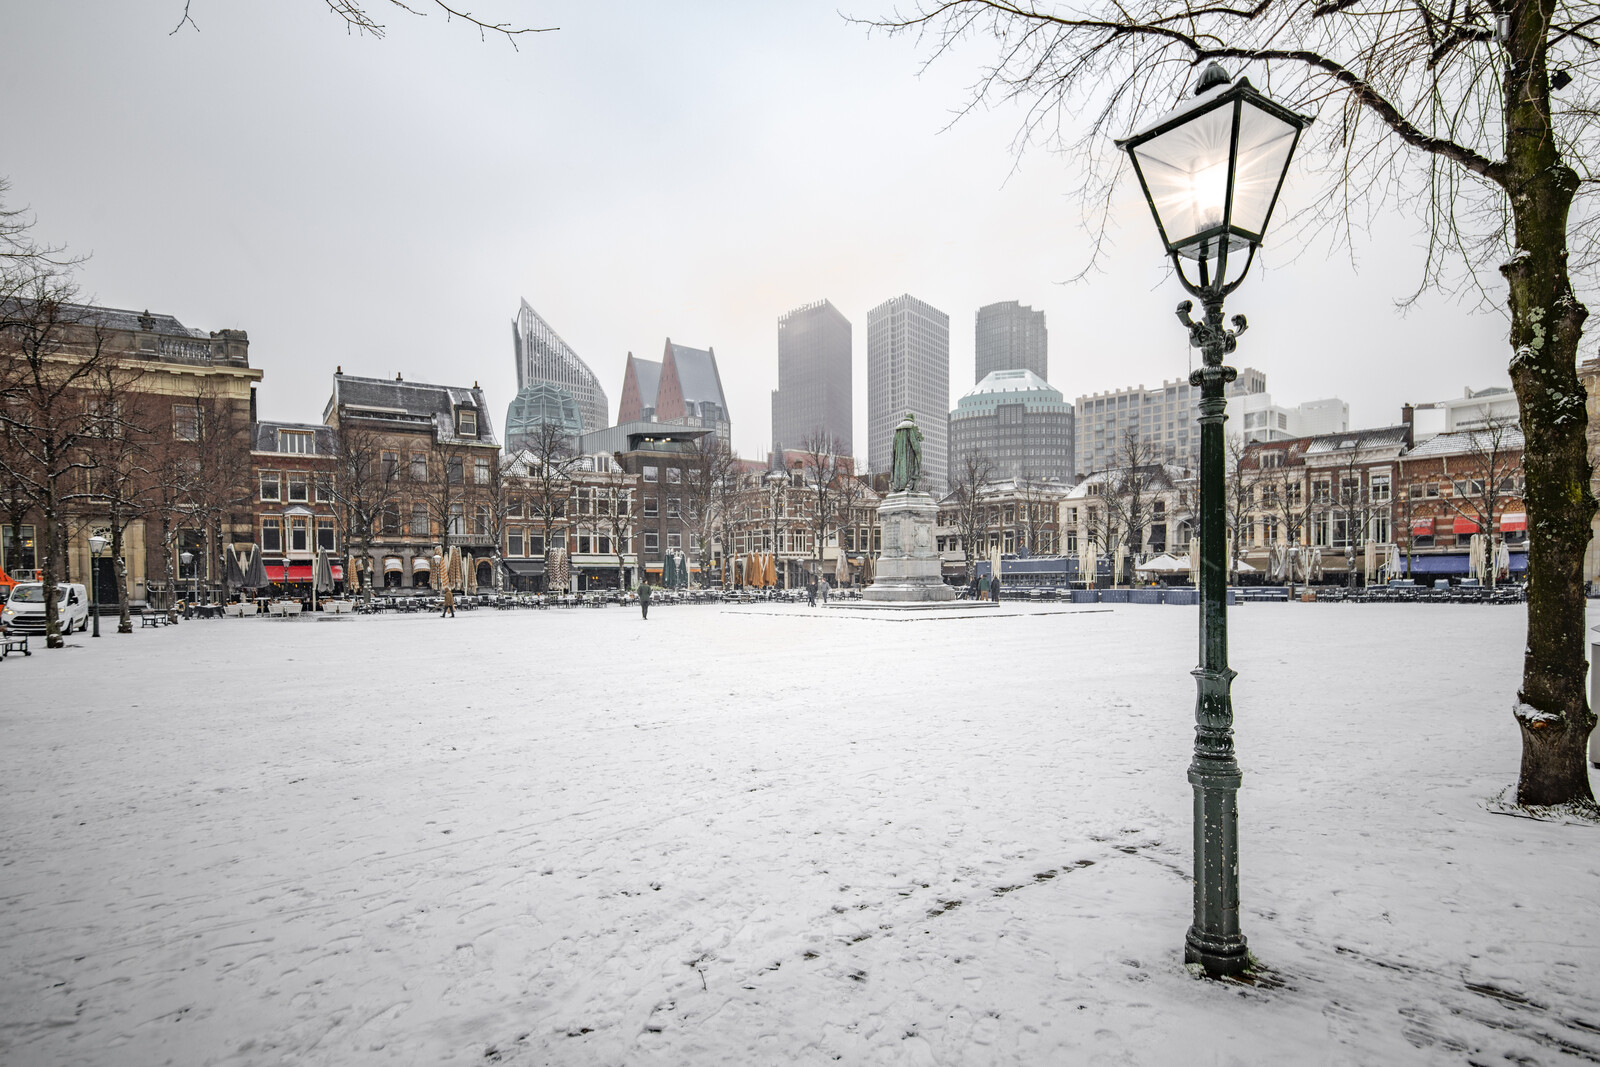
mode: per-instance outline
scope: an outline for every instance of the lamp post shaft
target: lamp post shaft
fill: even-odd
[[[1190,384],[1200,387],[1200,484],[1199,667],[1193,672],[1197,683],[1195,746],[1188,777],[1194,791],[1194,916],[1186,938],[1185,962],[1198,963],[1212,976],[1238,974],[1248,965],[1247,942],[1240,930],[1237,817],[1237,792],[1242,778],[1233,747],[1231,684],[1235,674],[1228,665],[1224,429],[1227,386],[1238,374],[1221,360],[1235,348],[1237,333],[1244,329],[1243,318],[1235,317],[1236,331],[1223,327],[1223,295],[1215,291],[1203,295],[1204,317],[1199,323],[1189,319],[1190,301],[1179,305],[1179,319],[1189,328],[1191,344],[1202,351],[1204,365],[1191,374]]]
[[[91,604],[91,613],[93,617],[93,624],[92,636],[96,638],[100,637],[100,623],[97,598],[97,588],[99,553],[95,552],[93,556],[89,585]]]

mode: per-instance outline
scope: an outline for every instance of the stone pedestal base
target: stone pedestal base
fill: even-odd
[[[882,533],[882,547],[872,585],[862,593],[864,601],[907,603],[934,603],[955,600],[957,591],[943,582],[941,561],[934,535],[938,507],[929,493],[921,492],[899,492],[887,496],[877,509]]]

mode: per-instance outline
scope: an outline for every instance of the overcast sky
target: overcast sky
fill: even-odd
[[[371,0],[391,32],[384,40],[349,35],[320,0],[191,0],[195,23],[174,34],[183,0],[0,0],[5,63],[0,65],[0,172],[12,178],[12,204],[33,207],[41,236],[93,255],[81,274],[85,294],[106,305],[171,313],[195,328],[248,330],[264,418],[319,421],[333,371],[484,386],[498,427],[515,388],[510,322],[524,296],[599,375],[615,412],[627,352],[659,360],[665,339],[716,350],[740,453],[765,454],[776,375],[776,318],[793,307],[827,297],[854,324],[856,443],[866,459],[866,311],[907,291],[951,316],[951,401],[972,386],[974,309],[1013,298],[1048,313],[1051,382],[1071,399],[1083,393],[1186,376],[1193,359],[1171,309],[1184,294],[1163,269],[1154,229],[1131,177],[1122,192],[1114,255],[1086,282],[1063,284],[1085,264],[1086,240],[1062,161],[1044,152],[1011,154],[1020,114],[1002,107],[946,127],[983,52],[974,50],[921,75],[917,44],[868,35],[838,12],[883,13],[889,0],[587,4],[480,0],[478,11],[560,28],[510,47],[435,16],[415,18]],[[1356,246],[1357,264],[1319,248],[1275,247],[1228,306],[1252,321],[1233,362],[1262,369],[1277,403],[1341,396],[1358,427],[1398,422],[1400,403],[1456,396],[1466,386],[1507,385],[1504,319],[1439,296],[1401,316],[1393,302],[1413,289],[1421,267],[1414,223],[1396,216]]]

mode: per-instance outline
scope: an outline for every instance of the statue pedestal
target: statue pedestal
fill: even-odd
[[[897,603],[932,603],[956,600],[957,591],[943,582],[941,561],[934,534],[938,507],[929,493],[903,490],[887,496],[877,508],[882,535],[882,549],[878,559],[873,584],[861,594],[865,601]]]

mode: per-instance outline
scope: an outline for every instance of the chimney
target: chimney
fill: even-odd
[[[397,371],[396,378],[397,381],[403,381],[403,377],[401,373]]]
[[[1415,409],[1412,404],[1403,404],[1402,409],[1402,423],[1404,427],[1404,441],[1407,449],[1414,447],[1414,413]]]

